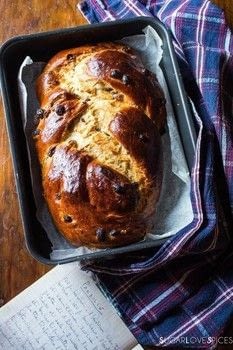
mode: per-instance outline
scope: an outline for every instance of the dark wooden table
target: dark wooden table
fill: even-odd
[[[3,110],[1,102],[0,107],[0,164],[1,168],[0,175],[0,234],[0,305],[4,304],[48,271],[49,268],[37,262],[30,257],[25,247],[22,227],[12,167],[12,163],[6,129]],[[0,7],[1,18],[0,27],[0,41],[1,43],[13,36],[26,33],[30,33],[80,25],[86,23],[86,21],[76,8],[77,0],[49,0],[45,1],[37,0],[20,0],[14,1],[0,0]]]
[[[12,167],[12,163],[6,129],[2,104],[0,102],[0,164],[1,168],[0,175],[0,244],[0,306],[8,301],[48,271],[49,268],[37,262],[29,256],[24,244],[23,233]],[[75,26],[86,23],[86,21],[76,9],[77,0],[49,0],[45,1],[37,0],[20,0],[14,1],[0,0],[0,7],[1,18],[0,27],[0,41],[1,43],[13,36],[23,34]],[[227,11],[227,15],[229,22],[233,23],[233,11],[232,0],[216,0],[215,2],[224,7]],[[233,326],[231,330],[229,334],[233,334]]]

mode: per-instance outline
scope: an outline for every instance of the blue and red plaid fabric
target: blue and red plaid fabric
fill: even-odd
[[[176,53],[187,93],[192,100],[197,112],[195,116],[198,133],[195,160],[191,180],[191,197],[194,216],[193,222],[167,241],[161,248],[123,256],[115,260],[86,264],[85,267],[96,273],[105,292],[120,312],[125,322],[142,345],[156,345],[203,348],[215,348],[217,343],[216,338],[222,335],[233,318],[233,232],[232,228],[233,190],[233,37],[225,21],[223,12],[211,2],[207,0],[143,0],[139,1],[127,0],[121,1],[87,0],[80,3],[79,8],[90,22],[100,22],[138,16],[156,16],[172,31]],[[233,344],[233,338],[225,341]]]

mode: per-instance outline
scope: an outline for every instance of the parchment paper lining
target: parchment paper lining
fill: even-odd
[[[145,35],[137,35],[124,38],[120,42],[127,44],[133,48],[139,53],[146,68],[155,73],[166,97],[167,121],[166,131],[162,138],[164,161],[164,175],[160,199],[157,206],[155,231],[147,235],[144,240],[159,239],[173,235],[192,221],[193,216],[190,198],[190,178],[179,135],[169,94],[163,73],[159,65],[163,54],[162,45],[162,41],[154,29],[149,26],[144,29]],[[37,210],[37,218],[45,230],[52,244],[52,248],[51,259],[59,259],[76,256],[98,251],[100,249],[91,249],[84,247],[74,247],[67,242],[64,238],[57,230],[53,223],[42,194],[43,192],[41,181],[40,168],[35,149],[32,132],[35,128],[35,112],[39,106],[35,91],[35,80],[41,72],[46,63],[42,62],[37,62],[33,63],[30,57],[26,57],[20,68],[19,72],[18,83],[21,109],[27,143],[31,174],[33,191]]]

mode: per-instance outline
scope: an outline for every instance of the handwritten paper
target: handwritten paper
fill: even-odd
[[[114,308],[107,300],[100,291],[89,274],[80,270],[77,263],[73,263],[56,267],[0,309],[0,349],[9,350],[21,349],[26,350],[70,350],[74,349],[83,350],[131,350],[136,346],[137,342],[116,312]]]

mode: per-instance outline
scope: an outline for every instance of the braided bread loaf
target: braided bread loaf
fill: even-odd
[[[34,133],[39,160],[41,165],[44,193],[51,215],[57,228],[72,244],[103,248],[124,245],[141,239],[153,227],[153,216],[159,196],[162,178],[162,154],[159,131],[163,128],[165,119],[165,99],[155,76],[144,67],[140,59],[133,50],[126,46],[114,43],[103,43],[99,44],[84,46],[60,52],[50,60],[37,81],[37,93],[41,108],[37,112],[39,123]]]

